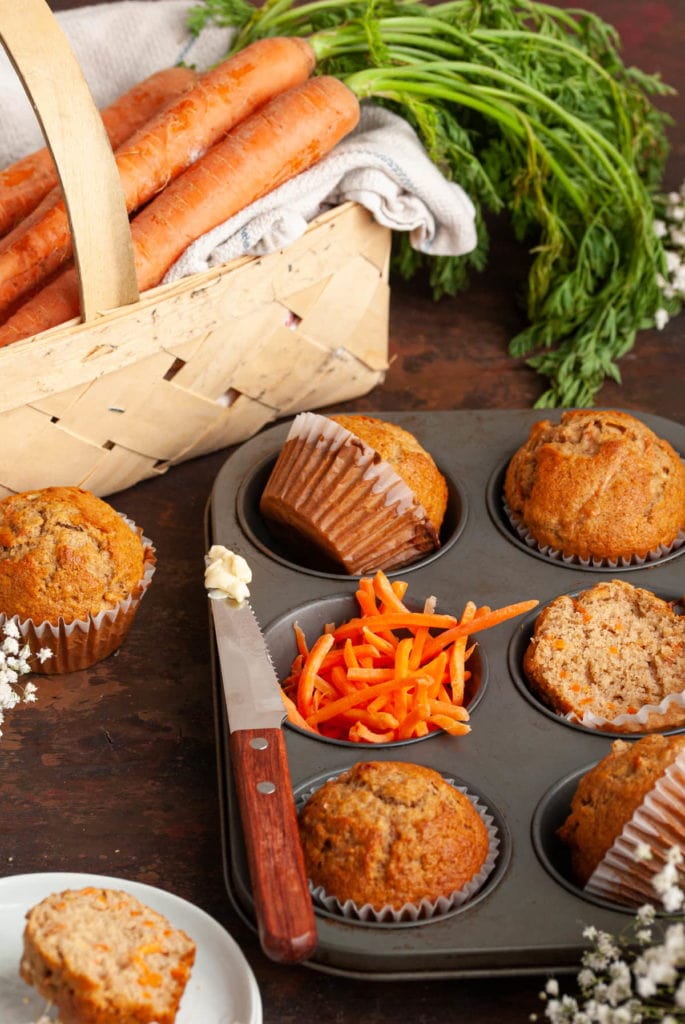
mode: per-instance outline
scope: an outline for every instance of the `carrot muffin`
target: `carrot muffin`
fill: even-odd
[[[376,911],[388,906],[399,908],[408,903],[433,902],[463,888],[483,868],[488,854],[489,838],[485,823],[470,799],[433,770],[413,763],[391,762],[360,762],[314,791],[299,814],[300,832],[310,881],[342,904],[351,899],[359,908],[369,903]]]
[[[685,753],[685,734],[669,736],[652,735],[633,742],[618,739],[613,742],[610,753],[582,777],[572,799],[570,813],[557,834],[570,851],[572,872],[578,883],[583,887],[609,859],[631,826],[635,828],[635,838],[640,836],[640,814],[648,804],[653,809],[647,810],[650,826],[644,838],[657,855],[649,873],[653,874],[663,860],[658,854],[677,844],[685,853],[685,821],[681,812],[673,817],[666,804],[660,809],[658,791]],[[629,888],[631,874],[637,879],[646,870],[634,854],[619,871],[625,877],[616,879],[616,889]],[[682,806],[682,788],[679,802],[672,806]]]
[[[505,475],[504,496],[513,519],[542,547],[584,560],[613,561],[642,558],[671,546],[685,528],[685,465],[673,448],[635,417],[620,411],[575,410],[564,413],[558,425],[547,420],[534,424],[524,445],[512,457]]]
[[[111,653],[121,643],[151,577],[154,560],[152,546],[142,538],[139,531],[103,500],[78,487],[51,487],[12,495],[0,501],[0,614],[17,620],[33,651],[37,645],[51,647],[54,656],[36,671],[62,672],[87,666]]]
[[[324,416],[305,412],[296,417],[261,497],[259,509],[276,536],[285,540],[295,552],[316,552],[324,566],[354,574],[393,569],[409,563],[436,549],[447,505],[447,482],[432,458],[412,434],[396,424],[366,416]]]
[[[167,919],[124,891],[89,887],[52,894],[29,910],[23,938],[23,952],[20,964],[20,976],[58,1009],[63,1024],[173,1024],[194,963],[196,949],[194,941],[182,931],[174,928]]]
[[[524,656],[523,667],[532,691],[547,705],[558,713],[580,722],[592,715],[587,723],[606,730],[622,732],[643,732],[685,726],[685,700],[669,702],[657,712],[637,714],[642,707],[659,707],[668,696],[685,693],[685,616],[678,615],[671,604],[645,589],[615,579],[597,584],[575,596],[563,595],[550,602],[537,616],[533,635]]]

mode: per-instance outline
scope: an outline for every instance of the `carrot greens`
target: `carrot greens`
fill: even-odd
[[[677,299],[665,297],[660,283],[667,272],[663,241],[654,233],[655,208],[667,151],[666,129],[670,119],[650,99],[672,92],[659,78],[623,64],[616,30],[592,13],[525,0],[456,0],[434,4],[396,0],[313,0],[267,0],[260,8],[241,0],[205,0],[191,11],[190,26],[197,32],[209,21],[235,26],[232,53],[264,35],[306,36],[317,57],[317,73],[339,76],[360,99],[370,99],[391,108],[412,123],[432,159],[448,178],[458,181],[475,203],[479,241],[473,253],[458,257],[429,257],[412,249],[405,235],[395,237],[394,266],[407,278],[424,265],[435,298],[456,293],[488,261],[488,216],[506,214],[517,238],[531,254],[524,301],[529,325],[510,342],[510,354],[525,359],[549,383],[536,406],[591,406],[606,377],[621,381],[618,360],[632,347],[638,330],[654,324],[659,311],[675,312]]]

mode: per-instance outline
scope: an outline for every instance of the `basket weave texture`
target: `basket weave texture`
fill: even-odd
[[[82,318],[0,349],[0,495],[53,485],[79,485],[102,497],[162,473],[178,462],[241,442],[278,417],[364,395],[382,380],[387,368],[390,230],[377,224],[366,209],[348,201],[314,219],[303,236],[285,250],[260,257],[242,257],[230,263],[138,294],[128,217],[114,157],[78,63],[45,0],[22,0],[22,4],[0,4],[0,43],[6,49],[38,115],[57,168],[68,211],[81,290]]]
[[[278,417],[364,395],[382,380],[387,367],[390,233],[357,204],[347,203],[320,216],[289,249],[262,257],[245,257],[225,266],[144,293],[138,301],[91,322],[64,326],[0,349],[0,495],[57,484],[76,484],[104,496],[161,473],[176,463],[241,442]]]

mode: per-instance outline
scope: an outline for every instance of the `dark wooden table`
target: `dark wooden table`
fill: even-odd
[[[307,968],[278,966],[263,955],[255,937],[234,912],[223,881],[216,773],[207,614],[202,578],[204,548],[203,515],[215,476],[230,452],[225,450],[172,469],[167,475],[110,497],[111,503],[134,518],[156,542],[158,570],[127,642],[115,656],[85,672],[39,679],[38,703],[19,707],[7,715],[0,744],[0,873],[87,871],[135,879],[171,890],[199,905],[224,924],[244,950],[258,980],[267,1024],[325,1020],[342,1024],[386,1024],[408,1018],[416,1024],[460,1019],[487,1024],[523,1022],[538,1008],[542,978],[370,982],[329,976]],[[523,323],[516,299],[525,260],[504,231],[497,235],[488,269],[460,297],[434,304],[420,282],[393,284],[390,342],[394,358],[384,386],[344,407],[349,410],[520,408],[530,406],[542,389],[541,380],[506,354],[507,341]],[[633,351],[622,360],[623,386],[605,385],[597,404],[654,412],[685,423],[685,317],[679,317],[661,331],[643,331]],[[621,29],[626,59],[649,71],[660,70],[664,78],[685,92],[685,16],[680,0],[603,0],[587,5]],[[677,187],[685,176],[685,121],[673,127],[666,187]],[[67,0],[50,4],[55,10],[78,5]],[[674,116],[683,100],[666,102]]]

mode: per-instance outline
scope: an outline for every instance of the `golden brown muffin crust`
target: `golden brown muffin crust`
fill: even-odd
[[[558,832],[559,838],[570,848],[573,873],[580,885],[584,885],[642,802],[668,768],[685,749],[685,735],[650,735],[634,742],[616,740],[612,745],[611,752],[581,778],[572,800],[570,813]]]
[[[349,431],[378,453],[404,481],[423,507],[436,532],[440,532],[447,505],[448,492],[446,480],[437,467],[432,457],[411,433],[398,425],[376,418],[363,415],[336,415],[329,418]]]
[[[427,899],[431,901],[460,889],[480,870],[487,856],[489,841],[486,826],[470,800],[429,767],[400,762],[361,762],[315,791],[300,814],[300,829],[309,878],[343,903],[350,898],[359,906],[368,903],[378,909],[390,904],[397,907]]]
[[[110,505],[91,493],[76,487],[50,487],[43,489],[12,495],[0,501],[0,612],[39,623],[45,621],[56,622],[61,616],[67,623],[114,607],[140,583],[144,570],[144,550],[141,538]]]
[[[618,411],[574,410],[563,414],[558,425],[546,420],[534,424],[527,440],[512,457],[506,471],[504,489],[506,503],[541,546],[549,546],[569,556],[613,560],[645,555],[663,545],[671,545],[685,525],[685,466],[673,448],[634,416]]]

